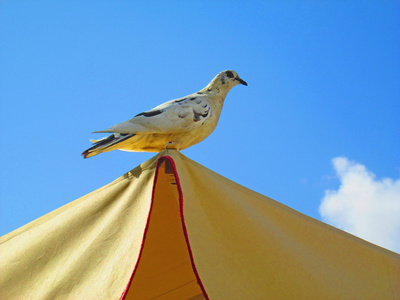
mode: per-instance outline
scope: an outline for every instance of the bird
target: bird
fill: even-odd
[[[184,97],[168,101],[150,110],[138,114],[131,119],[113,126],[105,130],[97,131],[92,133],[112,133],[108,136],[97,140],[89,140],[94,144],[89,149],[85,150],[82,154],[84,158],[91,157],[104,152],[108,152],[114,150],[119,150],[135,152],[159,152],[167,148],[171,149],[182,150],[192,146],[202,141],[210,135],[216,127],[220,116],[225,99],[230,89],[239,84],[247,86],[247,84],[234,70],[227,70],[221,72],[204,88],[197,92]]]

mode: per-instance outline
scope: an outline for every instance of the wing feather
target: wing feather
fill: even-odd
[[[211,108],[205,95],[190,95],[184,98],[168,101],[148,111],[139,114],[127,121],[115,125],[106,130],[95,132],[103,132],[127,134],[150,133],[168,133],[187,130],[191,130],[203,124],[211,115]]]

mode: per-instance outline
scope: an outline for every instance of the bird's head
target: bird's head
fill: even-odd
[[[247,83],[239,77],[239,76],[235,71],[231,70],[221,71],[210,83],[209,86],[217,88],[221,88],[224,90],[228,91],[233,87],[239,84],[242,84],[247,86]]]
[[[242,84],[246,86],[247,86],[247,83],[239,77],[239,76],[236,71],[231,70],[227,70],[219,73],[216,77],[221,85],[228,85],[230,88],[238,84]]]

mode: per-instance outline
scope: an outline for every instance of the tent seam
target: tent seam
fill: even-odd
[[[158,176],[159,166],[158,160],[157,159],[157,164],[155,172],[152,190],[151,200],[150,207],[148,214],[145,228],[141,244],[139,253],[138,258],[131,275],[127,285],[125,289],[121,295],[119,299],[124,300],[126,297],[132,282],[135,274],[138,268],[139,263],[142,256],[143,248],[144,250],[144,245],[149,226],[151,213],[153,208],[154,200],[155,189]]]
[[[176,166],[174,161],[172,157],[168,156],[161,156],[157,162],[157,172],[158,170],[159,164],[163,161],[167,159],[171,164],[173,170],[177,185],[179,196],[180,215],[181,219],[182,226],[189,254],[193,270],[197,279],[201,289],[206,299],[209,300],[209,298],[204,286],[199,275],[194,261],[193,252],[192,252],[190,244],[186,226],[184,217],[183,208],[183,194]]]

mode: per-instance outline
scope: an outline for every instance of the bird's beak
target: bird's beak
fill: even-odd
[[[240,81],[238,82],[246,86],[248,85],[245,81],[238,77],[239,78],[235,78],[235,80]]]

